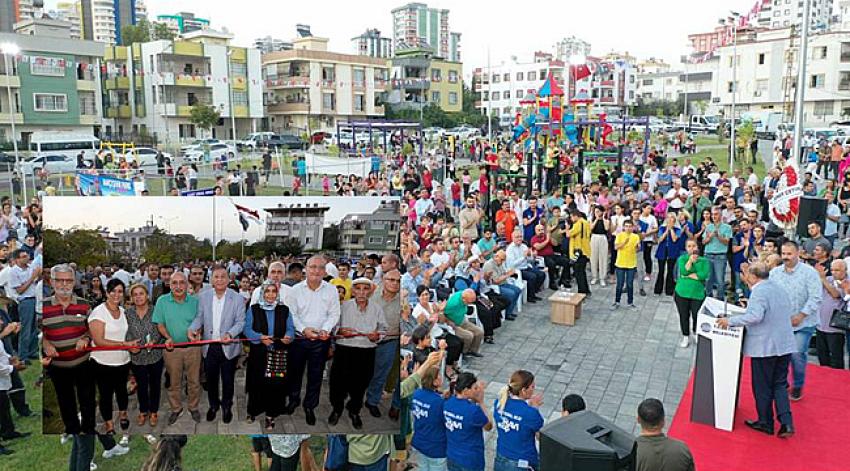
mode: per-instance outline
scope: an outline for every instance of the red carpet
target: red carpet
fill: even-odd
[[[740,395],[733,432],[721,431],[710,426],[690,422],[693,376],[682,398],[669,431],[669,436],[682,440],[688,445],[694,457],[697,471],[759,470],[772,471],[850,471],[850,371],[832,369],[811,364],[807,366],[806,384],[802,401],[790,403],[796,434],[791,439],[782,439],[754,431],[744,425],[744,419],[757,419],[750,378],[750,361],[745,357],[742,375]]]

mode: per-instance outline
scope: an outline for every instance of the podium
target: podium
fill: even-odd
[[[690,421],[710,425],[722,430],[731,431],[733,426],[739,393],[742,362],[742,350],[744,331],[743,327],[733,327],[722,329],[716,326],[716,319],[724,316],[740,315],[746,312],[743,308],[729,304],[715,298],[706,298],[697,317],[697,349],[693,388],[693,397]]]

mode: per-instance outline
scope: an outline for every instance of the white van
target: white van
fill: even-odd
[[[251,133],[243,140],[237,143],[240,148],[249,148],[255,151],[258,146],[258,144],[271,138],[276,133],[270,132],[254,132],[256,133]]]
[[[56,155],[62,155],[76,158],[81,151],[84,153],[84,159],[91,162],[95,157],[99,147],[100,141],[93,135],[80,133],[57,131],[35,131],[30,137],[30,144],[29,148],[32,156]]]

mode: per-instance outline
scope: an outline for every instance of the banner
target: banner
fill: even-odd
[[[180,196],[214,196],[216,187],[212,187],[208,188],[193,190],[187,190],[181,191]]]
[[[367,177],[372,167],[371,158],[339,158],[319,155],[307,152],[305,158],[308,173],[316,175],[326,174],[331,175],[349,175],[353,174],[360,177]]]
[[[100,175],[98,178],[98,184],[101,196],[135,196],[135,188],[132,180],[122,179],[105,175]]]
[[[94,175],[85,174],[81,173],[77,173],[76,180],[77,192],[79,196],[95,196],[98,194],[97,189],[97,177]]]

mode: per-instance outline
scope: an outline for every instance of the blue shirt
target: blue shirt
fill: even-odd
[[[252,306],[249,306],[246,313],[246,318],[244,330],[245,337],[253,343],[257,344],[261,343],[260,337],[263,335],[269,335],[273,336],[275,329],[275,310],[263,310],[265,311],[269,334],[262,334],[253,330],[253,311]],[[295,330],[291,314],[287,317],[285,335],[294,339],[295,335]]]
[[[820,277],[816,270],[800,260],[791,272],[787,272],[783,264],[771,270],[769,279],[777,284],[789,297],[793,310],[793,314],[802,313],[806,316],[801,323],[793,327],[794,332],[806,327],[815,327],[819,325],[819,308],[823,292]]]
[[[411,413],[414,431],[412,442],[413,448],[429,458],[446,458],[446,430],[443,413],[444,400],[440,394],[432,390],[419,388],[415,391],[411,399]]]
[[[411,306],[415,306],[418,302],[418,297],[416,291],[418,286],[424,283],[424,278],[423,269],[418,276],[414,278],[409,272],[405,273],[401,278],[401,287],[407,290],[408,296],[408,301]]]
[[[677,260],[680,254],[680,243],[683,239],[681,229],[674,227],[673,232],[677,239],[674,243],[671,235],[661,240],[661,236],[667,231],[667,226],[663,226],[659,229],[658,236],[660,241],[656,250],[655,258],[659,260]]]
[[[535,434],[544,426],[544,420],[539,410],[531,406],[524,400],[509,397],[503,410],[499,411],[498,400],[494,402],[494,421],[498,431],[497,454],[511,460],[524,460],[536,468],[539,463]]]
[[[733,249],[732,268],[735,273],[741,273],[741,265],[747,261],[748,257],[748,251],[752,249],[755,245],[755,238],[751,231],[749,239],[749,250],[746,248],[734,253],[734,247],[743,245],[744,234],[738,231],[733,237]]]
[[[381,159],[379,156],[375,155],[374,154],[371,158],[371,171],[376,173],[380,171]]]
[[[523,221],[523,230],[524,240],[528,241],[534,236],[535,232],[535,228],[540,222],[544,211],[539,208],[529,208],[522,212],[523,219],[529,219],[531,222],[527,225]]]
[[[483,427],[488,423],[488,419],[481,407],[469,400],[451,397],[444,404],[444,416],[447,441],[447,458],[454,463],[470,470],[485,470],[485,456],[483,434]]]

